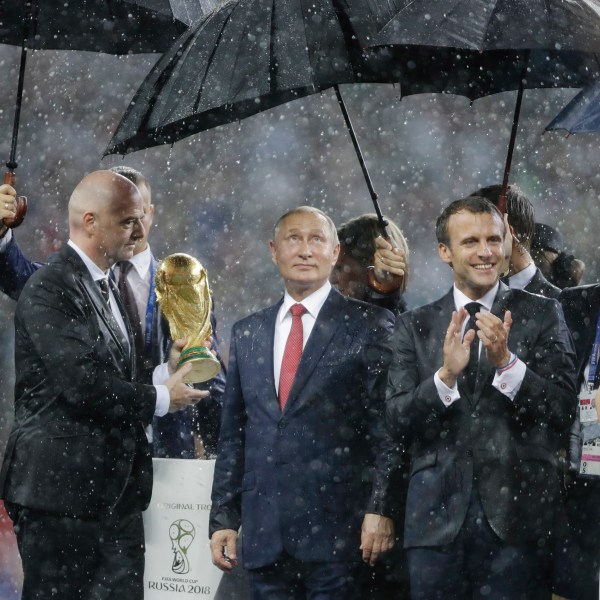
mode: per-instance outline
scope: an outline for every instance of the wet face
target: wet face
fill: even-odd
[[[477,300],[494,287],[499,278],[504,262],[504,230],[502,221],[498,216],[486,213],[472,213],[465,210],[451,216],[448,223],[449,245],[440,243],[438,249],[440,257],[453,268],[455,286],[472,300]]]
[[[144,227],[144,235],[140,238],[136,244],[134,254],[138,254],[146,249],[148,245],[148,237],[153,223],[154,213],[154,206],[151,202],[151,194],[149,189],[145,182],[141,181],[137,186],[143,200],[143,208],[144,214],[142,219],[142,223]]]
[[[145,235],[143,220],[143,203],[142,198],[138,191],[132,186],[129,193],[120,194],[111,201],[104,210],[93,213],[92,231],[95,239],[99,257],[104,264],[100,268],[108,268],[119,261],[130,259],[134,254],[135,246]]]
[[[346,253],[343,248],[340,251],[339,257],[333,269],[330,277],[330,281],[343,295],[359,300],[363,300],[367,297],[368,285],[367,270],[355,259]]]
[[[320,288],[329,278],[339,254],[339,244],[335,243],[329,223],[323,216],[317,213],[305,212],[298,212],[290,215],[282,222],[277,233],[276,239],[270,242],[270,249],[273,261],[276,265],[289,293],[297,300],[304,298]]]

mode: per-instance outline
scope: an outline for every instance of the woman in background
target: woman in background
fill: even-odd
[[[338,228],[338,235],[340,243],[340,254],[331,276],[330,281],[344,295],[389,309],[396,316],[407,310],[403,294],[407,287],[409,251],[406,240],[396,224],[388,220],[389,241],[382,237],[376,214],[364,214],[349,221]],[[390,488],[394,489],[396,514],[394,520],[396,539],[394,548],[383,556],[374,567],[370,569],[362,587],[361,597],[365,600],[409,600],[409,578],[406,554],[403,548],[403,535],[408,466],[404,461],[394,473]]]
[[[340,254],[331,276],[331,282],[344,295],[389,309],[396,315],[407,310],[403,295],[406,289],[408,276],[408,258],[409,252],[407,242],[399,228],[395,223],[389,220],[387,228],[390,237],[388,241],[382,237],[378,219],[375,214],[364,214],[345,223],[338,228],[338,235],[340,243]]]

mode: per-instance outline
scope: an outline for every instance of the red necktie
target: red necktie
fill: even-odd
[[[282,412],[285,407],[302,354],[303,344],[303,332],[302,315],[306,312],[306,308],[301,304],[294,304],[290,309],[292,316],[292,323],[290,332],[286,342],[281,367],[279,385],[279,399],[280,405]]]

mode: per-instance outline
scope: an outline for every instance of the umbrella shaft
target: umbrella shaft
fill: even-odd
[[[18,166],[16,162],[16,155],[23,91],[29,39],[34,12],[34,4],[35,0],[27,0],[25,3],[25,18],[23,26],[23,40],[22,44],[18,84],[15,105],[15,109],[11,147],[9,162],[6,163],[8,168],[12,171]]]
[[[378,196],[374,189],[371,178],[366,165],[353,127],[344,101],[338,85],[333,85],[334,89],[348,130],[360,165],[378,218],[383,237],[389,237],[386,229],[387,223],[382,215],[378,201]]]

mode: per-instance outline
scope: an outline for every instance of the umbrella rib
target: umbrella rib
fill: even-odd
[[[203,90],[209,70],[210,65],[211,65],[220,41],[223,35],[224,30],[231,17],[233,10],[232,10],[223,22],[220,30],[208,60],[207,61],[207,67],[205,70],[200,83],[196,99],[194,103],[194,112],[197,112],[202,98],[202,94]]]
[[[391,23],[406,10],[416,2],[418,0],[412,0],[409,2],[402,8],[395,13],[393,17],[392,17],[379,28],[379,32],[380,32]]]

